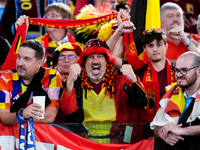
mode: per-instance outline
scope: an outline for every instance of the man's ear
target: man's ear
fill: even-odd
[[[165,53],[167,51],[168,47],[168,43],[166,43],[165,48]]]
[[[147,52],[146,51],[146,47],[142,46],[143,47],[143,51]]]
[[[200,76],[200,66],[196,69],[197,75],[199,78]]]
[[[43,62],[43,60],[38,60],[39,67],[40,66],[42,66]]]
[[[164,28],[162,19],[160,20],[161,22],[161,28]]]

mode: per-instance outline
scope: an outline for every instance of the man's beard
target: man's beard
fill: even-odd
[[[192,86],[197,80],[197,74],[195,73],[194,75],[187,79],[185,78],[187,82],[187,84],[185,85],[179,84],[177,81],[178,86],[182,88],[186,89]]]
[[[26,77],[27,70],[22,66],[17,66],[17,68],[16,69],[19,75],[19,77],[24,78],[22,77]],[[22,75],[20,75],[20,71],[17,69],[23,69],[25,73]]]
[[[160,59],[154,59],[151,61],[156,62],[158,62],[162,60]]]
[[[106,72],[101,71],[100,76],[96,77],[97,76],[92,75],[92,72],[89,72],[89,77],[93,80],[98,80],[103,79],[103,77],[105,73]]]

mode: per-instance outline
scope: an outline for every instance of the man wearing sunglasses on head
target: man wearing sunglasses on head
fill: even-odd
[[[135,68],[134,71],[140,78],[145,87],[148,98],[148,102],[146,108],[135,111],[135,118],[137,118],[137,122],[147,124],[143,128],[139,128],[142,136],[141,138],[144,139],[148,138],[153,135],[153,133],[149,126],[150,123],[153,119],[156,113],[159,108],[159,102],[162,97],[166,92],[165,87],[175,82],[175,78],[173,70],[173,66],[167,58],[166,59],[165,53],[168,48],[167,38],[166,34],[162,28],[153,28],[143,32],[142,41],[143,50],[146,52],[148,60],[145,65],[141,68],[136,70]],[[179,38],[183,41],[185,45],[188,45],[188,50],[196,52],[199,54],[197,49],[190,40],[184,33],[180,27],[172,28],[168,33],[175,38]],[[117,37],[123,33],[133,32],[138,27],[133,28],[134,25],[129,21],[130,24],[126,23],[126,25],[124,25],[125,22],[121,23],[116,30],[111,38],[106,42],[112,43],[116,43],[112,41],[116,41]],[[121,50],[120,52],[116,49],[113,49],[113,54],[120,57],[120,53],[125,53]],[[134,64],[131,66],[134,68]],[[131,58],[134,59],[136,58]]]
[[[178,57],[174,71],[177,83],[175,83],[163,97],[160,102],[160,107],[156,114],[154,119],[150,125],[151,129],[154,130],[155,140],[155,149],[163,149],[161,150],[174,149],[178,150],[199,149],[200,147],[200,142],[199,144],[200,136],[200,111],[199,106],[200,92],[199,88],[200,82],[199,78],[200,76],[200,56],[193,52],[187,52],[182,54],[182,55]]]
[[[175,77],[173,73],[173,69],[171,64],[167,58],[165,58],[165,51],[166,51],[168,47],[166,35],[163,29],[161,28],[153,28],[155,29],[150,29],[143,32],[142,41],[143,49],[146,53],[148,57],[149,62],[144,62],[147,64],[143,66],[143,67],[136,70],[134,68],[134,71],[140,78],[145,87],[148,98],[148,102],[146,108],[142,109],[135,110],[135,116],[137,123],[143,123],[142,128],[138,129],[138,133],[139,131],[141,136],[140,140],[148,138],[154,135],[153,134],[153,133],[149,126],[150,123],[153,119],[156,113],[159,108],[159,102],[162,97],[165,93],[165,86],[169,85],[175,82]],[[122,26],[121,24],[115,32],[117,32],[123,31],[121,27]],[[116,54],[116,49],[115,48],[112,52]],[[128,31],[128,27],[126,27],[127,29]],[[113,35],[115,36],[116,33]]]
[[[153,28],[155,29],[150,29],[143,32],[142,41],[143,49],[146,53],[149,60],[147,64],[142,68],[135,71],[141,79],[146,89],[147,94],[148,92],[149,100],[148,107],[141,113],[139,113],[143,116],[138,118],[144,118],[143,122],[144,121],[146,121],[150,123],[153,119],[159,107],[159,102],[162,97],[166,92],[166,86],[171,84],[175,82],[174,72],[173,71],[174,63],[170,63],[170,62],[166,57],[165,53],[168,48],[167,38],[166,34],[162,28]],[[198,51],[195,46],[191,43],[190,42],[190,40],[183,32],[179,27],[177,27],[169,31],[169,34],[175,38],[177,37],[182,38],[185,43],[189,43],[191,44],[189,46],[191,51],[198,52]]]
[[[46,30],[47,33],[45,35],[41,35],[37,40],[41,41],[46,49],[46,53],[45,54],[46,58],[45,59],[45,64],[42,66],[49,66],[50,59],[54,51],[60,42],[60,44],[62,44],[67,42],[71,42],[74,43],[75,41],[71,34],[70,35],[66,29],[62,29],[54,28],[47,27]],[[45,9],[45,14],[43,17],[43,18],[54,19],[71,19],[72,17],[71,10],[69,6],[65,4],[61,3],[51,3],[53,4],[49,4]],[[28,25],[28,16],[22,15],[24,16],[20,16],[15,24],[17,30],[17,26],[20,26],[26,21]]]

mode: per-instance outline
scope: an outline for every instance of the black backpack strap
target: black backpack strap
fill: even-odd
[[[195,100],[195,98],[193,98],[193,99],[188,107],[179,121],[178,124],[181,124],[182,122],[182,126],[186,125],[186,122],[192,111]]]

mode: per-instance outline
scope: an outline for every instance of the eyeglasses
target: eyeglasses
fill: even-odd
[[[62,55],[58,57],[58,60],[64,61],[66,58],[67,57],[70,61],[74,60],[76,60],[74,59],[78,57],[75,55]]]
[[[198,66],[194,66],[196,67],[186,68],[180,68],[182,69],[174,68],[175,75],[176,74],[180,73],[179,72],[184,76],[188,73],[186,72],[192,69],[200,67]]]
[[[63,17],[59,14],[51,13],[53,14],[46,14],[42,17],[45,18],[49,18],[54,19],[60,16]]]
[[[164,30],[162,29],[164,28],[150,28],[149,30],[143,31],[143,35],[149,35],[153,33],[160,33],[165,34]]]

